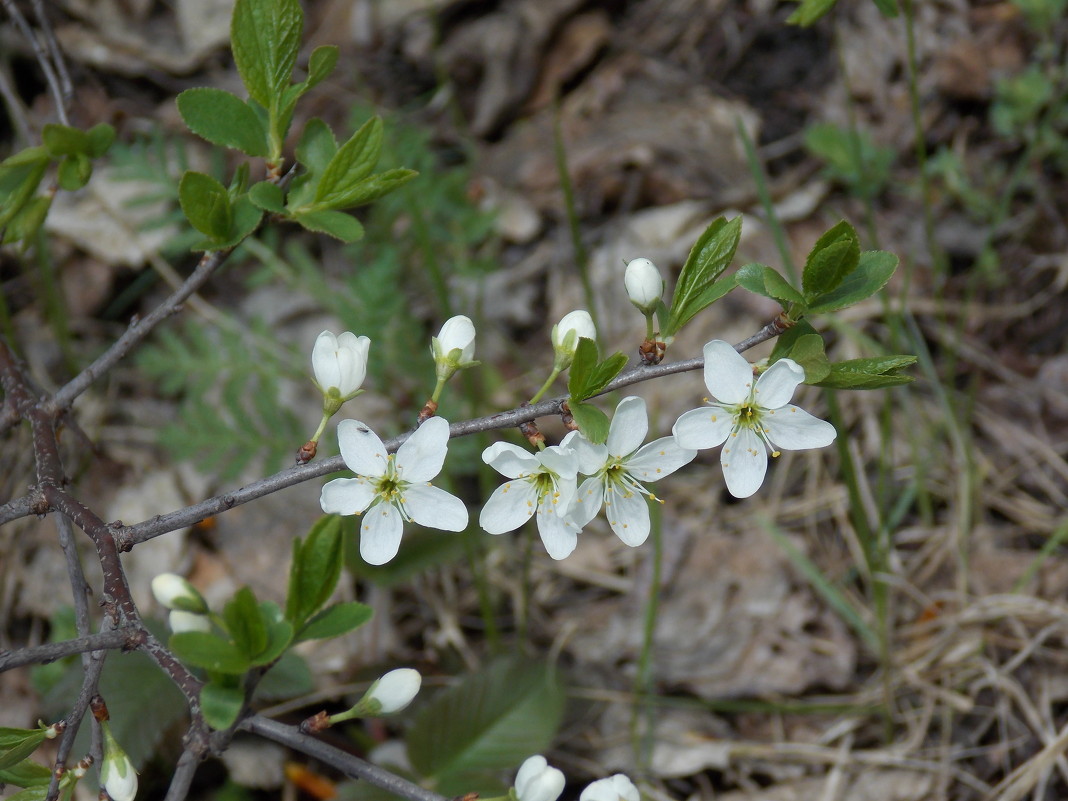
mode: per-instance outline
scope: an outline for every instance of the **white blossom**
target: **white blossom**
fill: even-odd
[[[675,423],[672,434],[683,448],[704,449],[726,443],[721,453],[721,465],[728,490],[734,497],[743,498],[753,495],[762,484],[767,468],[767,446],[776,457],[780,449],[797,450],[824,447],[832,443],[836,436],[835,427],[788,403],[795,390],[804,380],[804,369],[791,359],[781,359],[773,364],[754,382],[751,365],[726,342],[717,339],[704,346],[704,380],[714,400],[709,401],[710,407],[685,412]]]
[[[536,514],[539,533],[549,555],[555,559],[563,559],[574,550],[581,527],[568,517],[576,490],[578,464],[574,452],[564,445],[552,446],[536,453],[531,453],[513,444],[498,442],[483,451],[483,460],[500,473],[510,479],[494,491],[481,511],[480,526],[489,533],[496,535],[516,529]]]
[[[432,338],[431,349],[435,361],[437,377],[441,380],[448,380],[457,370],[477,365],[474,360],[476,331],[471,319],[461,314],[451,318],[444,323],[437,337]]]
[[[562,792],[566,783],[564,775],[559,769],[549,766],[546,759],[540,755],[534,755],[525,760],[517,773],[514,785],[518,801],[556,801]]]
[[[411,668],[399,668],[386,673],[371,686],[366,695],[366,699],[377,702],[379,708],[377,714],[391,714],[401,710],[408,706],[418,693],[421,686],[422,675],[416,670]]]
[[[588,785],[580,794],[580,801],[640,801],[640,795],[638,789],[625,774],[616,774],[610,777],[597,780]]]
[[[151,583],[151,590],[157,601],[164,607],[171,610],[181,610],[198,614],[203,614],[208,611],[208,607],[203,597],[189,581],[175,573],[163,573],[154,577]]]
[[[654,311],[664,291],[665,283],[656,265],[650,260],[646,258],[637,258],[627,264],[624,277],[625,286],[631,302],[640,310],[646,313]]]
[[[331,331],[323,331],[317,338],[312,350],[312,365],[316,383],[325,395],[342,402],[355,396],[365,379],[370,341],[365,335],[359,337],[348,331],[336,336]]]
[[[169,627],[173,633],[179,633],[193,631],[210,632],[212,628],[211,620],[206,615],[192,612],[185,611],[180,609],[171,610],[168,617]]]
[[[109,725],[104,721],[101,728],[104,736],[103,751],[103,760],[100,770],[100,785],[114,801],[134,801],[138,788],[138,778],[131,761],[126,753],[117,742],[111,732]]]
[[[576,310],[565,315],[551,331],[551,339],[556,356],[555,362],[559,369],[566,369],[573,360],[580,338],[586,338],[596,341],[596,329],[590,314],[584,310]]]
[[[447,450],[449,423],[440,417],[432,417],[424,422],[404,443],[395,454],[388,454],[380,438],[363,423],[353,420],[344,420],[337,426],[341,454],[346,466],[356,474],[356,478],[332,480],[323,486],[320,502],[324,512],[344,515],[365,514],[361,528],[360,554],[367,563],[377,565],[384,564],[395,556],[399,548],[404,522],[411,521],[426,527],[450,531],[462,531],[468,525],[468,513],[463,501],[429,483],[442,469]]]
[[[572,516],[573,521],[581,527],[593,519],[604,504],[610,527],[624,543],[632,547],[640,545],[647,539],[650,529],[649,509],[645,496],[658,500],[644,485],[669,475],[694,459],[698,452],[680,447],[673,437],[665,437],[641,446],[649,428],[645,402],[642,398],[631,396],[623,399],[616,408],[605,444],[593,444],[580,434],[567,440],[578,458],[580,472],[589,476],[578,489]]]

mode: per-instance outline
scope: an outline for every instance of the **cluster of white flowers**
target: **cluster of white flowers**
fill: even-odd
[[[704,346],[704,380],[712,397],[706,407],[686,412],[675,423],[671,434],[643,445],[649,429],[645,401],[638,397],[625,397],[617,406],[604,444],[595,444],[579,431],[570,432],[559,444],[533,452],[501,441],[485,449],[482,460],[507,478],[480,510],[479,525],[493,536],[515,530],[534,517],[545,548],[553,559],[563,559],[576,549],[579,533],[604,508],[611,530],[628,546],[640,546],[651,532],[648,500],[660,501],[646,486],[671,474],[696,458],[698,451],[722,445],[721,464],[727,491],[741,499],[757,492],[767,471],[768,453],[828,446],[837,436],[834,427],[788,403],[805,376],[803,368],[789,358],[779,359],[755,378],[754,367],[728,343],[717,339]],[[360,541],[361,556],[370,564],[385,564],[398,553],[404,521],[447,531],[464,531],[470,519],[464,502],[430,483],[442,470],[450,434],[448,421],[436,416],[427,418],[393,455],[388,453],[381,439],[364,423],[347,419],[337,426],[342,459],[357,477],[331,480],[322,489],[321,506],[325,513],[364,516]],[[323,331],[313,349],[313,368],[329,414],[357,393],[366,373],[369,340],[347,332],[338,336]],[[458,370],[474,366],[475,330],[470,318],[459,316],[448,320],[432,343],[438,383],[432,402],[434,411],[441,386]],[[552,330],[553,372],[542,393],[560,372],[571,366],[581,338],[596,339],[595,324],[587,311],[579,310],[567,314]],[[665,283],[655,265],[647,259],[635,259],[626,266],[625,282],[630,300],[650,319],[661,298]]]

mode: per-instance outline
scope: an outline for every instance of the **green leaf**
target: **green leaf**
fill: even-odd
[[[673,336],[696,314],[731,288],[733,284],[722,291],[711,291],[711,287],[734,258],[740,236],[742,221],[740,216],[728,222],[722,216],[713,221],[693,246],[681,273],[673,295],[667,323],[663,332],[666,336]]]
[[[20,791],[6,798],[5,801],[44,801],[47,797],[47,786],[35,786]]]
[[[233,221],[233,213],[229,196],[225,187],[212,176],[188,170],[182,177],[179,186],[179,199],[182,210],[194,228],[213,239],[223,239],[229,234]]]
[[[322,120],[318,118],[312,118],[306,124],[295,150],[296,160],[312,173],[318,175],[322,174],[338,150],[337,142],[329,126]]]
[[[169,641],[169,647],[182,661],[190,665],[221,673],[239,675],[247,672],[250,666],[250,660],[237,646],[212,633],[192,631],[173,634]]]
[[[213,728],[217,730],[227,729],[235,723],[244,703],[244,692],[239,688],[227,686],[210,680],[202,689],[200,697],[201,711],[206,722]]]
[[[303,28],[303,14],[298,0],[236,0],[231,23],[231,41],[235,63],[250,97],[267,109],[277,108],[285,88],[289,85],[298,54]]]
[[[847,276],[857,268],[860,253],[859,239],[855,230],[849,223],[843,220],[820,237],[808,255],[802,277],[802,286],[804,297],[808,300],[831,292],[837,288]]]
[[[331,45],[327,45],[314,48],[309,60],[308,75],[305,84],[307,89],[314,87],[333,72],[339,59],[339,47]]]
[[[294,627],[290,622],[286,620],[280,608],[274,602],[266,601],[260,604],[262,619],[266,622],[267,632],[267,640],[264,648],[252,660],[252,666],[263,666],[271,663],[280,657],[293,641]]]
[[[269,153],[267,131],[262,120],[248,104],[229,92],[212,88],[195,88],[184,91],[177,96],[178,109],[185,123],[193,133],[214,144],[236,149],[252,157],[267,157]]]
[[[831,365],[829,374],[817,384],[820,386],[841,389],[878,389],[906,384],[914,380],[912,376],[899,374],[899,372],[917,361],[916,357],[909,355],[892,356],[842,361]]]
[[[27,729],[0,727],[0,769],[8,769],[16,766],[36,751],[36,750],[47,737],[43,728]]]
[[[812,298],[808,304],[807,313],[812,314],[836,311],[854,304],[875,294],[887,283],[897,268],[898,260],[897,255],[884,251],[866,251],[860,255],[858,267],[832,292]]]
[[[116,131],[111,125],[104,123],[99,123],[88,130],[87,133],[88,144],[87,155],[92,158],[98,158],[102,156],[109,150],[115,139],[116,135]]]
[[[332,638],[345,634],[361,626],[371,619],[373,612],[372,608],[364,604],[356,602],[342,602],[330,606],[320,612],[310,619],[297,635],[297,641]]]
[[[829,12],[838,0],[802,0],[801,5],[787,18],[786,23],[805,27],[809,27]]]
[[[47,195],[41,195],[31,198],[8,223],[4,232],[3,243],[22,241],[28,243],[36,235],[46,218],[52,201],[51,197]]]
[[[262,652],[267,644],[267,627],[262,617],[257,599],[248,586],[240,588],[224,608],[223,615],[227,630],[234,645],[250,660]]]
[[[91,147],[87,133],[77,128],[59,124],[50,123],[45,125],[41,133],[42,142],[49,152],[51,156],[55,157],[81,154],[86,155]]]
[[[204,251],[217,250],[234,247],[255,230],[263,217],[263,212],[253,204],[247,194],[238,198],[233,205],[233,222],[227,235],[221,238],[204,241],[195,244],[191,249]]]
[[[326,167],[316,189],[314,199],[317,206],[328,208],[343,208],[340,202],[353,188],[370,175],[380,155],[383,133],[383,125],[381,119],[375,115],[354,133],[352,137],[339,148]]]
[[[603,390],[605,386],[623,370],[628,360],[624,353],[618,352],[603,361],[599,361],[599,351],[594,341],[580,337],[569,373],[568,382],[570,402],[576,403],[598,394]]]
[[[302,627],[309,617],[318,611],[334,592],[342,566],[343,541],[341,516],[335,515],[325,515],[317,520],[304,540],[298,538],[294,541],[285,612],[285,618],[297,628]]]
[[[544,751],[552,741],[562,718],[564,695],[552,668],[527,658],[512,658],[494,662],[479,672],[466,677],[458,684],[440,692],[421,711],[407,734],[408,753],[412,764],[423,776],[434,779],[435,790],[447,796],[465,791],[459,785],[463,774],[475,771],[511,769],[529,755]]]
[[[327,206],[338,209],[349,209],[372,202],[391,192],[407,183],[419,174],[415,171],[404,168],[397,168],[373,175],[368,178],[353,185],[346,190],[337,194],[330,202],[315,203],[315,208]]]
[[[277,184],[267,181],[262,181],[253,185],[249,191],[249,199],[256,207],[268,212],[279,214],[284,214],[286,210],[284,204],[285,199],[283,191]]]
[[[606,414],[594,405],[576,401],[568,401],[568,407],[575,422],[587,439],[596,444],[603,444],[607,439],[610,423]]]
[[[0,228],[5,227],[23,208],[34,196],[50,162],[43,148],[36,149],[44,159],[13,161],[23,154],[17,154],[0,165]]]
[[[292,219],[306,229],[314,232],[327,234],[346,243],[351,243],[362,239],[364,235],[364,229],[360,221],[351,215],[338,211],[327,209],[294,213]]]
[[[359,555],[357,526],[353,525],[345,533],[345,563],[351,573],[378,586],[391,587],[407,582],[413,577],[424,573],[432,567],[441,567],[461,559],[465,555],[464,537],[432,530],[418,529],[404,535],[398,555],[385,565],[368,565]],[[345,521],[357,522],[357,518],[349,517]]]
[[[805,370],[805,383],[815,384],[827,376],[831,371],[830,363],[826,355],[824,343],[822,337],[816,333],[807,333],[798,337],[785,348],[781,358],[788,358],[799,364]]]
[[[750,263],[742,267],[736,272],[735,277],[739,286],[753,293],[779,301],[785,308],[794,303],[803,304],[804,299],[800,292],[791,285],[785,277],[769,266],[755,263]]]
[[[874,0],[876,6],[885,18],[896,18],[899,12],[897,2],[897,0]]]
[[[306,660],[292,651],[288,651],[269,668],[257,685],[254,696],[256,700],[273,701],[294,698],[309,693],[315,689],[315,683],[310,669]]]
[[[52,772],[49,767],[35,763],[31,760],[27,759],[7,769],[0,769],[0,785],[7,784],[25,788],[30,787],[46,787],[50,784]]]
[[[86,154],[76,154],[64,157],[59,166],[58,173],[58,183],[61,188],[67,191],[75,191],[84,187],[88,182],[92,174],[92,162]]]

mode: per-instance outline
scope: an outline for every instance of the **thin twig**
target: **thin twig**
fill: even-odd
[[[166,796],[164,801],[183,801],[187,796],[193,779],[200,761],[198,757],[190,750],[184,750],[178,761]]]
[[[45,664],[79,653],[86,653],[97,650],[126,649],[136,648],[140,644],[141,638],[138,631],[124,627],[72,639],[19,650],[0,650],[0,673],[10,669],[36,663]]]
[[[46,14],[42,0],[33,0],[33,6],[38,25],[42,33],[58,78],[58,92],[57,105],[60,110],[59,115],[64,124],[70,124],[67,120],[67,114],[73,99],[73,85],[60,47]]]
[[[32,135],[25,106],[11,81],[6,64],[0,70],[0,96],[3,100],[8,111],[8,115],[22,144],[27,147],[32,144]]]
[[[30,495],[25,495],[1,505],[0,506],[0,526],[15,519],[20,519],[28,516],[34,513],[34,509],[35,499]]]
[[[41,42],[28,22],[22,14],[14,0],[2,0],[5,9],[23,36],[31,45],[55,101],[57,117],[65,125],[69,125],[60,82],[52,63],[48,50]]]

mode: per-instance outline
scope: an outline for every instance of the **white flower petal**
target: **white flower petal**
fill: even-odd
[[[376,496],[376,492],[371,482],[364,478],[343,478],[329,481],[322,487],[320,502],[322,510],[328,514],[350,515],[363,513]]]
[[[727,489],[735,498],[745,498],[751,496],[760,488],[766,473],[768,456],[764,443],[751,429],[741,428],[737,435],[729,438],[721,453],[721,464]]]
[[[696,450],[681,448],[674,437],[663,437],[647,444],[638,450],[626,463],[626,470],[632,477],[644,483],[654,482],[674,472],[694,459],[697,454]]]
[[[566,780],[562,772],[555,768],[548,766],[547,762],[543,756],[536,755],[525,760],[518,772],[514,783],[515,793],[519,801],[556,801],[565,787]]]
[[[385,475],[387,460],[387,450],[379,437],[364,423],[354,420],[343,420],[338,425],[337,434],[342,457],[347,467],[358,475],[378,478]]]
[[[606,499],[606,515],[612,529],[623,543],[634,548],[645,542],[650,532],[650,519],[647,500],[644,495],[636,492],[624,493],[613,489]]]
[[[707,388],[715,399],[726,404],[740,404],[748,399],[754,379],[751,364],[735,350],[733,346],[723,340],[714,340],[704,345],[704,378]]]
[[[757,405],[766,409],[778,409],[789,402],[798,385],[803,383],[805,376],[804,369],[791,359],[783,358],[771,365],[758,379],[755,387],[754,400]]]
[[[418,693],[421,686],[422,675],[416,670],[409,668],[400,668],[388,672],[375,682],[366,694],[367,698],[376,700],[382,705],[378,714],[391,714],[401,710],[408,706]]]
[[[497,535],[516,529],[528,520],[536,512],[537,490],[529,481],[518,480],[507,482],[494,491],[481,510],[479,521],[480,526],[490,534]]]
[[[312,355],[312,363],[313,373],[318,384],[324,392],[332,387],[341,387],[341,375],[336,354],[338,346],[338,339],[331,331],[323,331],[318,336],[313,346]]]
[[[462,531],[467,528],[469,517],[466,505],[458,498],[439,488],[424,484],[410,485],[405,489],[403,501],[407,512],[414,522],[425,527],[449,531]]]
[[[560,560],[565,558],[572,553],[577,545],[577,535],[579,531],[579,527],[569,520],[556,512],[550,500],[546,499],[539,506],[537,513],[537,523],[540,536],[548,553],[553,559]]]
[[[816,417],[793,405],[787,405],[781,408],[767,411],[761,418],[769,440],[777,448],[785,450],[799,450],[829,446],[836,439],[836,431],[833,425]]]
[[[623,399],[617,406],[611,422],[606,443],[608,452],[613,456],[619,458],[632,453],[640,447],[648,432],[648,421],[645,401],[640,397],[632,396]]]
[[[601,779],[593,782],[584,789],[580,795],[580,801],[640,801],[640,795],[635,785],[623,774],[616,774],[610,777]]]
[[[578,471],[578,460],[572,449],[559,446],[551,446],[537,453],[537,458],[540,464],[546,468],[552,473],[564,478],[570,477],[573,481]]]
[[[568,514],[572,522],[580,528],[584,527],[595,517],[602,507],[604,493],[602,480],[597,477],[590,477],[584,481],[578,489]]]
[[[405,481],[416,483],[426,482],[437,476],[443,465],[447,452],[447,445],[449,437],[449,424],[445,419],[434,416],[423,422],[399,448],[396,457],[398,475]]]
[[[497,442],[484,450],[482,455],[483,461],[505,476],[513,479],[536,472],[540,466],[540,462],[537,456],[511,443]]]
[[[547,501],[551,503],[559,516],[565,516],[570,510],[577,491],[577,478],[572,474],[567,475],[555,476],[553,482],[555,490],[547,496]]]
[[[595,475],[605,464],[609,455],[607,446],[592,443],[579,432],[575,431],[568,434],[561,443],[561,447],[568,447],[572,450],[578,466],[578,473],[585,475]]]
[[[461,349],[460,363],[470,362],[474,356],[474,345],[476,333],[474,325],[470,318],[462,315],[458,315],[451,318],[444,323],[437,337],[440,343],[444,356],[454,349]]]
[[[400,512],[391,503],[378,503],[368,510],[363,519],[360,531],[360,555],[369,565],[380,565],[388,562],[398,553],[403,527],[403,522]]]
[[[731,433],[734,423],[732,415],[718,405],[689,411],[680,416],[673,427],[672,432],[675,440],[682,449],[697,450],[714,447],[723,443]]]
[[[366,336],[357,336],[351,332],[344,332],[337,337],[337,352],[336,356],[341,383],[337,385],[343,397],[350,395],[360,388],[366,376],[366,371],[370,341]]]

